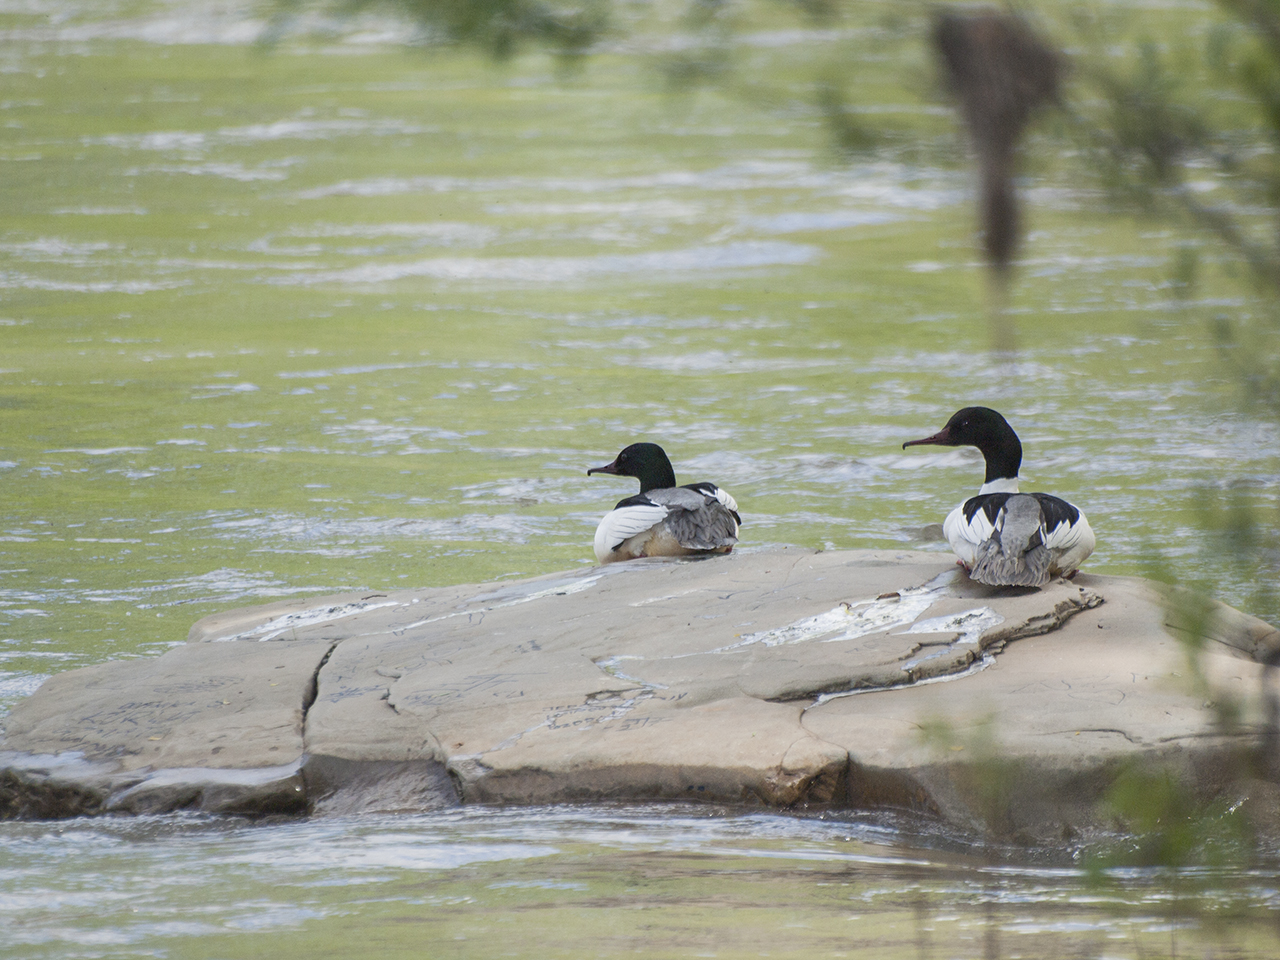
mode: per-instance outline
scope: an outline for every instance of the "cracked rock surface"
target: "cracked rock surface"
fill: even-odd
[[[1248,746],[1259,738],[1269,676],[1255,659],[1280,649],[1280,638],[1265,624],[1220,605],[1195,628],[1207,634],[1204,675],[1239,701],[1244,723],[1228,735],[1217,730],[1203,690],[1185,684],[1186,660],[1154,588],[1140,580],[1082,575],[1038,590],[975,585],[939,553],[775,549],[696,560],[643,560],[514,582],[314,598],[228,612],[197,622],[188,643],[155,659],[113,662],[57,675],[12,710],[0,746],[0,817],[42,817],[197,808],[211,811],[345,813],[421,809],[463,802],[541,803],[585,800],[690,798],[771,805],[907,806],[977,825],[992,825],[974,781],[980,742],[998,741],[1003,754],[1022,762],[1025,784],[1012,783],[1001,829],[1051,830],[1092,817],[1088,807],[1124,758],[1178,754],[1202,759]],[[948,730],[947,743],[921,737],[930,726]]]

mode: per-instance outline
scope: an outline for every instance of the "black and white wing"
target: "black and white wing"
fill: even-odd
[[[1040,585],[1053,577],[1070,575],[1091,554],[1095,543],[1094,535],[1083,512],[1067,501],[1049,494],[997,492],[973,497],[951,512],[944,524],[944,533],[957,556],[970,571],[971,577],[985,583],[1001,585]],[[1015,553],[1020,559],[1008,560]]]
[[[638,495],[621,501],[602,518],[597,528],[594,540],[594,553],[602,563],[624,543],[662,523],[672,512],[670,507],[653,502],[647,495]]]
[[[1045,544],[1045,521],[1041,505],[1033,495],[1015,494],[1009,496],[996,514],[993,536],[977,547],[970,577],[977,582],[999,586],[1041,586],[1050,580],[1051,554]]]
[[[685,485],[685,488],[713,497],[727,510],[732,514],[736,523],[741,526],[742,521],[736,501],[727,491],[712,483],[706,481],[697,483]]]

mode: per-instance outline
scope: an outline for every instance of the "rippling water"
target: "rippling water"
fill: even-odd
[[[946,850],[955,840],[913,833],[913,825],[886,818],[812,820],[676,806],[531,808],[514,811],[472,808],[437,814],[246,825],[176,817],[9,825],[0,839],[4,860],[0,942],[13,956],[118,957],[430,955],[484,957],[656,956],[1061,957],[1189,956],[1273,956],[1275,938],[1264,917],[1280,905],[1274,874],[1260,872],[1234,878],[1227,889],[1211,874],[1185,875],[1178,884],[1156,871],[1127,871],[1092,884],[1071,864],[1000,866],[990,857]],[[904,849],[904,840],[933,849]]]
[[[837,163],[787,64],[842,55],[844,32],[762,30],[744,37],[740,50],[782,96],[757,104],[711,92],[677,99],[658,88],[643,50],[604,52],[568,78],[536,56],[495,68],[464,53],[404,47],[405,27],[374,18],[340,26],[312,20],[270,55],[251,46],[264,22],[243,4],[26,2],[0,5],[0,477],[0,708],[32,692],[49,673],[109,658],[154,655],[183,639],[192,620],[220,609],[300,594],[523,577],[591,563],[593,525],[630,483],[584,474],[639,437],[664,444],[682,480],[715,479],[742,504],[744,544],[940,547],[917,538],[982,479],[976,450],[901,451],[901,441],[933,433],[958,406],[982,401],[1007,413],[1026,444],[1025,479],[1085,505],[1100,541],[1091,571],[1138,575],[1157,565],[1249,609],[1257,576],[1210,549],[1203,506],[1226,496],[1274,510],[1280,453],[1275,427],[1238,412],[1232,378],[1207,331],[1209,318],[1251,309],[1238,287],[1211,277],[1191,303],[1172,300],[1168,275],[1179,237],[1096,212],[1094,202],[1052,183],[1028,182],[1032,231],[1011,300],[1019,353],[993,357],[964,169],[894,148],[855,164]],[[1009,882],[1032,907],[999,906],[995,926],[1013,940],[1079,932],[1082,955],[1111,955],[1112,930],[1141,939],[1166,921],[1131,912],[1113,928],[1067,873],[1006,880],[934,854],[899,864],[892,844],[941,843],[885,826],[641,811],[620,816],[589,811],[468,811],[423,818],[250,826],[195,820],[6,825],[0,833],[0,940],[14,956],[204,955],[198,938],[280,930],[316,947],[338,933],[381,943],[389,923],[483,944],[457,952],[569,955],[587,939],[617,953],[635,937],[682,957],[748,930],[778,954],[794,943],[874,956],[873,944],[942,957],[945,943],[990,929],[982,892]],[[906,119],[926,143],[954,143],[947,113],[908,90],[889,90],[879,113]],[[821,878],[832,898],[793,907],[825,940],[796,934],[769,909],[780,887],[801,900]],[[550,898],[564,905],[532,934],[508,935],[489,923],[532,923]],[[702,933],[722,902],[730,918]]]

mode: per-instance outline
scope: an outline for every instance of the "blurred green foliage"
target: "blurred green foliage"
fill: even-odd
[[[1238,386],[1242,406],[1263,420],[1280,425],[1280,151],[1280,3],[1275,0],[1221,0],[1202,14],[1195,28],[1172,38],[1154,22],[1133,24],[1138,12],[1083,10],[1072,14],[1062,26],[1080,51],[1075,58],[1075,84],[1066,110],[1068,138],[1080,145],[1076,176],[1082,183],[1099,183],[1114,209],[1173,224],[1188,237],[1170,268],[1170,288],[1186,322],[1203,323],[1218,347],[1224,370]],[[1218,554],[1224,568],[1249,571],[1256,585],[1250,611],[1280,623],[1280,507],[1261,510],[1241,492],[1273,478],[1220,478],[1193,491],[1204,549]],[[1236,277],[1250,307],[1231,316],[1196,298],[1199,280],[1210,268]],[[1119,49],[1113,40],[1119,31],[1141,39]]]
[[[1070,107],[1072,133],[1081,146],[1079,173],[1102,183],[1113,205],[1179,225],[1215,247],[1189,241],[1171,272],[1177,295],[1191,299],[1203,256],[1215,260],[1230,272],[1240,265],[1258,296],[1253,314],[1235,324],[1219,313],[1210,318],[1213,332],[1249,406],[1260,407],[1271,419],[1280,419],[1280,202],[1280,4],[1272,0],[1218,0],[1216,13],[1206,11],[1199,29],[1178,40],[1158,39],[1153,24],[1134,48],[1114,49],[1115,15],[1077,14],[1070,20],[1083,51],[1077,58],[1077,88]]]
[[[610,21],[608,0],[581,0],[559,3],[542,0],[334,0],[330,3],[309,3],[305,0],[276,0],[273,19],[265,40],[272,43],[287,30],[288,23],[306,9],[320,6],[341,17],[351,17],[380,9],[401,14],[422,27],[428,42],[477,46],[499,60],[511,57],[524,45],[535,44],[569,61],[580,57],[607,32]]]
[[[1196,797],[1183,778],[1157,765],[1134,763],[1121,772],[1108,791],[1105,802],[1107,812],[1124,832],[1122,838],[1093,850],[1087,862],[1091,875],[1103,883],[1106,871],[1122,867],[1163,867],[1178,871],[1193,867],[1220,867],[1247,863],[1254,852],[1254,837],[1237,799],[1217,798],[1206,800]]]

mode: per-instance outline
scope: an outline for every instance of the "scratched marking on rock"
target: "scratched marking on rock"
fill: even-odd
[[[605,574],[596,575],[579,579],[538,590],[478,609],[456,611],[416,621],[397,628],[392,633],[398,637],[410,630],[429,624],[458,617],[466,617],[473,622],[478,622],[473,618],[483,619],[484,614],[490,611],[514,606],[548,597],[571,595],[588,589],[596,584]]]
[[[223,642],[255,639],[259,641],[268,641],[276,639],[289,631],[342,619],[358,614],[385,607],[398,605],[398,601],[389,601],[375,603],[359,602],[314,608],[282,615],[251,629],[232,635],[213,638],[213,642]]]
[[[210,676],[178,682],[159,684],[153,687],[154,691],[161,694],[199,692],[244,683],[244,677],[224,676]]]
[[[676,702],[687,696],[683,693],[672,696],[660,696],[651,690],[644,690],[631,697],[613,697],[588,701],[584,703],[553,706],[549,708],[542,721],[508,737],[485,752],[489,753],[513,747],[525,736],[539,730],[587,732],[608,723],[610,730],[624,733],[669,721],[671,717],[655,716],[628,716],[639,704],[649,701]]]
[[[473,695],[487,693],[491,696],[506,699],[516,699],[524,696],[524,690],[498,689],[511,685],[518,685],[527,682],[531,675],[526,673],[497,673],[493,674],[471,675],[452,682],[447,682],[434,690],[415,692],[404,698],[404,702],[409,703],[431,705],[454,701]]]

